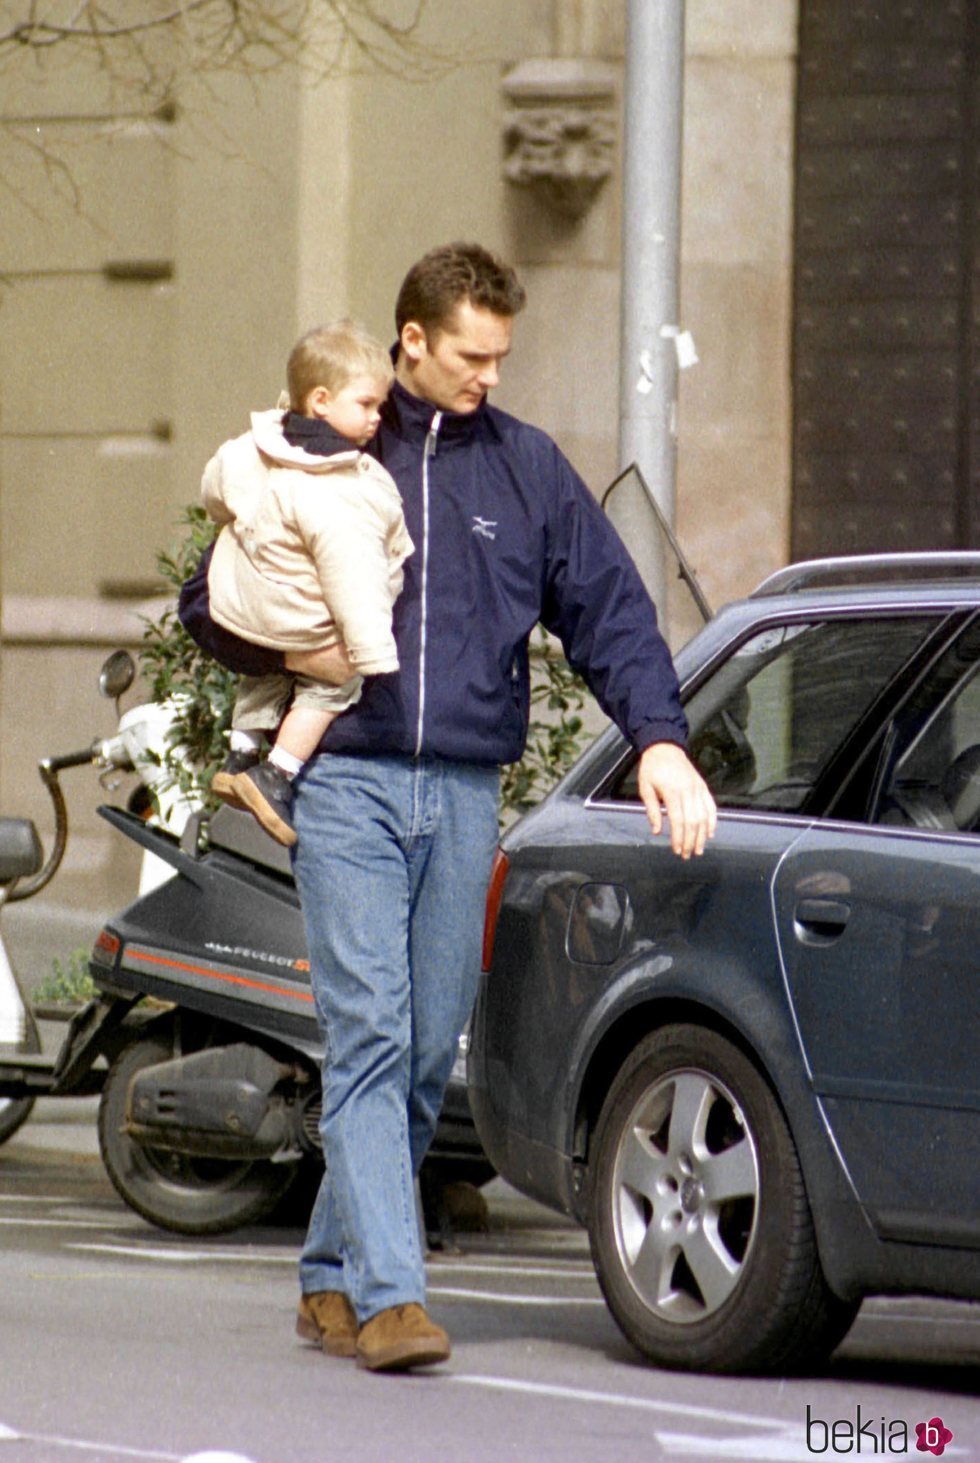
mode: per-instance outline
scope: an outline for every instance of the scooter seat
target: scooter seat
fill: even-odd
[[[210,845],[240,855],[252,862],[286,875],[292,874],[289,852],[264,831],[250,813],[240,811],[224,804],[208,821],[208,841]]]

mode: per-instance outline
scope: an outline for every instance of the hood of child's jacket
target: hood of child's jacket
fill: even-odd
[[[358,447],[350,446],[348,450],[336,452],[323,456],[309,452],[302,447],[290,444],[284,435],[283,426],[286,412],[279,409],[253,412],[250,417],[251,435],[256,447],[264,456],[277,465],[296,467],[308,472],[331,471],[337,468],[349,468],[357,459],[360,454]]]

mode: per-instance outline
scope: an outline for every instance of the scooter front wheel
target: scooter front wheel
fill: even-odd
[[[294,1181],[300,1165],[263,1160],[233,1161],[188,1156],[136,1143],[125,1130],[127,1095],[133,1079],[141,1070],[173,1058],[173,1045],[163,1032],[146,1036],[125,1047],[113,1060],[100,1098],[98,1130],[102,1159],[115,1189],[130,1207],[153,1224],[178,1233],[201,1235],[226,1232],[256,1222],[270,1213]]]
[[[4,1143],[13,1136],[28,1118],[34,1106],[34,1098],[0,1098],[0,1144]]]

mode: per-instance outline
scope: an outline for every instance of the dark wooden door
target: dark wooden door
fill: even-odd
[[[801,0],[795,233],[793,557],[900,549],[980,547],[980,375],[976,350],[980,311],[977,189],[980,184],[980,150],[977,137],[979,0]]]

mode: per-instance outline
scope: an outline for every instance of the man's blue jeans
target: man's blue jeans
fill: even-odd
[[[302,1292],[345,1291],[361,1323],[388,1306],[424,1301],[425,1283],[413,1182],[433,1134],[461,1032],[470,1014],[479,975],[484,901],[497,830],[498,772],[494,769],[430,759],[322,755],[314,757],[298,781],[294,813],[298,838],[294,864],[310,952],[312,986],[325,1046],[321,1129],[326,1167],[299,1266]]]

